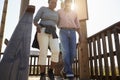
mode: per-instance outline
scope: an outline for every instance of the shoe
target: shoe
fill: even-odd
[[[64,77],[62,78],[66,79],[66,74],[63,69],[62,69],[60,73],[61,77]]]
[[[50,80],[55,80],[54,77],[53,69],[49,69],[48,72],[48,76]]]
[[[74,80],[74,77],[67,77],[68,80]]]
[[[74,80],[74,74],[66,74],[66,78],[69,80]]]
[[[40,80],[46,80],[46,76],[44,72],[42,73],[40,73]]]
[[[74,74],[66,74],[66,77],[74,77]]]

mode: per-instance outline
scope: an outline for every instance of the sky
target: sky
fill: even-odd
[[[88,12],[88,20],[86,21],[87,23],[87,35],[88,37],[102,30],[119,21],[120,21],[120,0],[87,0]],[[8,0],[8,7],[6,19],[5,29],[3,41],[6,37],[9,40],[10,39],[13,32],[19,20],[19,16],[20,6],[21,0]],[[35,15],[37,11],[40,7],[44,5],[47,6],[48,4],[47,5],[47,0],[30,0],[30,5],[35,5],[36,9],[34,15]],[[4,0],[0,0],[0,22],[1,20],[2,14],[3,4]],[[32,30],[32,37],[31,42],[32,42],[34,35],[35,31],[35,27],[33,25]],[[3,43],[2,52],[4,52],[6,46]],[[58,5],[56,9],[57,10],[59,8],[60,0],[58,0]]]

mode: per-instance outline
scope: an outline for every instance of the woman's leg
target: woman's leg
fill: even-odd
[[[44,31],[41,31],[41,33],[37,33],[37,39],[39,44],[40,50],[38,63],[40,66],[40,68],[41,76],[45,74],[45,70],[46,66],[45,68],[47,55],[48,49],[48,40],[49,42],[48,34],[44,33]],[[44,30],[44,29],[43,28],[43,30]]]
[[[53,39],[51,35],[50,40],[50,46],[52,54],[51,57],[51,68],[53,69],[55,66],[57,62],[58,64],[59,60],[59,55],[60,51],[59,47],[59,43],[58,39]]]
[[[55,70],[55,67],[59,60],[59,52],[60,52],[59,48],[59,44],[58,39],[53,39],[51,34],[50,37],[49,36],[50,40],[50,41],[49,45],[52,53],[51,58],[51,66],[48,71],[48,75],[50,79],[50,80],[54,80],[54,74],[53,70]]]

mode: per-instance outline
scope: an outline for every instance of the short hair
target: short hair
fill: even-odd
[[[51,0],[48,0],[48,4],[50,1]]]

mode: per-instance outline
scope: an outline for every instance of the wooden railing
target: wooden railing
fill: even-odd
[[[29,75],[32,76],[39,76],[40,72],[40,65],[38,65],[38,53],[37,55],[33,54],[31,54],[29,60],[29,67],[30,65],[29,70]],[[63,66],[62,57],[62,53],[60,53],[59,62],[56,66],[55,69],[55,74],[56,76],[60,76],[60,71],[62,70]],[[74,61],[73,68],[74,73],[77,78],[79,76],[78,67],[79,67],[78,62],[78,57],[76,57]],[[51,57],[49,54],[47,57],[46,72],[50,66],[50,63]],[[77,54],[78,56],[78,53]]]
[[[120,35],[120,22],[119,22],[115,24],[114,24],[111,26],[107,28],[100,32],[99,32],[92,36],[88,38],[88,42],[89,56],[89,63],[91,79],[100,80],[120,80],[120,39],[119,41]]]
[[[30,46],[31,38],[32,26],[33,14],[35,10],[35,6],[30,5],[29,4],[27,8],[26,6],[26,9],[23,15],[18,22],[18,24],[17,24],[15,29],[10,39],[4,52],[4,55],[1,61],[0,62],[0,80],[27,80],[28,78],[28,74],[29,62]]]
[[[38,65],[38,60],[39,56],[38,58],[39,54],[40,53],[36,54],[30,54],[29,61],[29,75],[32,76],[39,76],[40,74],[40,65]],[[62,70],[63,66],[62,57],[62,53],[60,53],[60,55],[59,59],[60,59],[58,64],[56,66],[55,74],[56,76],[60,76],[60,71]],[[77,57],[74,59],[73,70],[76,77],[79,77],[79,73],[78,69],[79,69],[78,61],[78,57]],[[50,63],[51,57],[49,54],[47,57],[46,72],[50,66]],[[0,62],[3,57],[3,53],[0,53]],[[77,54],[78,56],[78,51]]]
[[[90,75],[90,79],[95,80],[93,79],[98,80],[120,80],[120,39],[119,41],[120,37],[120,22],[116,23],[107,28],[102,31],[99,32],[94,35],[89,37],[88,40],[88,45],[89,53],[88,51],[89,57],[88,55],[89,61]],[[39,76],[40,73],[40,69],[38,63],[38,54],[36,55],[34,54],[30,54],[29,61],[29,75],[34,76]],[[80,77],[79,75],[80,67],[78,62],[79,58],[79,50],[77,50],[77,56],[74,61],[73,67],[73,71],[74,71],[76,77]],[[61,54],[60,56],[60,60],[58,61],[60,61],[56,66],[55,74],[59,76],[60,74],[60,72],[63,67],[63,63],[61,58]],[[49,56],[47,57],[48,63],[46,65],[46,71],[50,66],[50,61],[51,56]],[[0,59],[2,59],[3,55],[4,54],[0,54]]]
[[[38,58],[39,55],[37,55],[31,54],[29,58],[29,75],[32,76],[39,76],[40,72],[40,65],[38,65],[38,60],[39,56]],[[50,65],[49,64],[50,60],[50,56],[47,56],[47,61],[48,59],[47,63],[48,62],[46,65],[46,71],[48,69]]]

